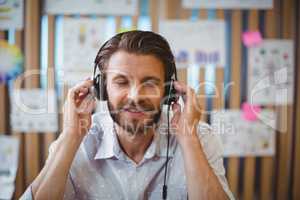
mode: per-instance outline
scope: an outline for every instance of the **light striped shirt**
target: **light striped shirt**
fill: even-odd
[[[120,146],[115,132],[113,126],[113,122],[109,114],[98,113],[93,115],[93,119],[92,126],[79,148],[72,163],[67,181],[64,199],[70,200],[79,199],[83,199],[92,200],[97,199],[106,200],[140,200],[149,199],[153,200],[162,199],[162,192],[164,172],[164,167],[166,159],[166,149],[167,139],[166,130],[162,128],[158,128],[156,133],[141,162],[137,164],[130,159],[123,151]],[[174,135],[170,135],[170,159],[168,165],[167,183],[168,189],[168,199],[173,200],[184,200],[188,198],[186,178],[183,159],[179,145]],[[213,134],[209,126],[204,123],[200,123],[198,127],[198,135],[208,161],[226,193],[230,199],[234,198],[228,187],[227,181],[225,177],[225,170],[223,165],[222,150],[221,142],[216,134]],[[31,185],[20,199],[32,199]],[[56,141],[50,146],[50,155],[54,152]],[[163,112],[161,122],[165,121],[165,114]],[[161,123],[159,127],[165,127],[163,123]]]

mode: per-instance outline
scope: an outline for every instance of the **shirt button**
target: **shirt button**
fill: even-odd
[[[154,161],[158,161],[160,159],[158,157],[154,157]]]

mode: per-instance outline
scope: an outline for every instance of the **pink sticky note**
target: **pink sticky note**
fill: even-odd
[[[262,111],[261,110],[260,106],[256,105],[252,105],[248,103],[243,103],[242,106],[243,114],[243,118],[248,121],[256,121],[257,119],[258,114]]]
[[[260,44],[262,42],[262,38],[260,32],[258,31],[247,31],[243,33],[242,38],[244,45],[248,47],[254,46]]]

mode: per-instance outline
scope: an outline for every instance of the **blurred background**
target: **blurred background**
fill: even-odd
[[[202,120],[212,125],[215,134],[219,134],[224,146],[224,162],[230,187],[236,198],[248,200],[257,199],[300,199],[300,50],[300,5],[299,0],[117,0],[0,0],[0,162],[0,199],[18,199],[40,171],[46,160],[49,146],[58,136],[62,129],[62,106],[68,89],[77,82],[93,75],[93,62],[99,48],[105,41],[116,33],[131,30],[151,30],[161,34],[169,41],[176,58],[179,79],[196,90],[204,110]]]

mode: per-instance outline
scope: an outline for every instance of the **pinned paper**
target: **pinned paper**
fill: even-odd
[[[23,24],[24,4],[24,0],[0,0],[0,30],[18,29],[19,30],[23,28]]]
[[[273,8],[273,0],[182,0],[182,4],[184,8],[193,9],[248,9],[246,10],[253,9],[269,9]]]
[[[223,110],[213,111],[211,122],[211,126],[214,133],[219,135],[223,144],[223,150],[224,148],[223,156],[271,156],[275,154],[275,138],[276,116],[275,112],[269,109],[263,109],[259,115],[258,120],[251,122],[247,120],[243,119],[243,111],[235,109],[229,110]]]
[[[139,1],[137,0],[119,0],[115,1],[109,0],[45,0],[45,9],[46,13],[53,14],[79,14],[83,15],[92,14],[103,15],[116,16],[127,15],[132,16],[137,14],[138,7]]]
[[[243,117],[245,120],[252,121],[256,121],[258,117],[258,115],[261,111],[261,110],[260,106],[256,105],[252,105],[248,103],[243,103],[242,107],[243,113]]]
[[[284,105],[293,103],[294,79],[294,48],[293,41],[289,40],[265,39],[260,45],[250,48],[248,52],[248,82],[247,87],[248,93],[247,102],[258,105]]]
[[[242,39],[245,46],[249,47],[257,45],[261,43],[262,42],[262,38],[260,32],[258,31],[247,31],[243,33]]]
[[[18,166],[19,143],[19,139],[9,136],[0,136],[0,164],[1,162],[0,169],[0,199],[12,199],[13,194],[15,189],[14,182],[16,177]]]
[[[22,89],[18,90],[14,90],[11,94],[11,111],[10,118],[11,126],[13,131],[22,132],[40,132],[38,133],[47,132],[54,132],[58,131],[58,119],[57,106],[55,94],[55,90],[31,89]]]
[[[108,20],[104,18],[99,18],[95,19],[89,18],[67,18],[63,20],[63,54],[62,75],[61,79],[69,85],[73,85],[79,82],[84,80],[92,74],[92,70],[94,66],[94,61],[96,54],[103,43],[106,41],[107,37],[106,33],[108,29]]]
[[[170,45],[175,57],[175,61],[178,68],[186,68],[192,66],[196,66],[215,65],[218,67],[224,67],[226,63],[225,32],[225,24],[224,20],[200,20],[196,21],[176,20],[167,20],[165,21],[161,21],[159,25],[159,30],[162,35],[169,41]]]

